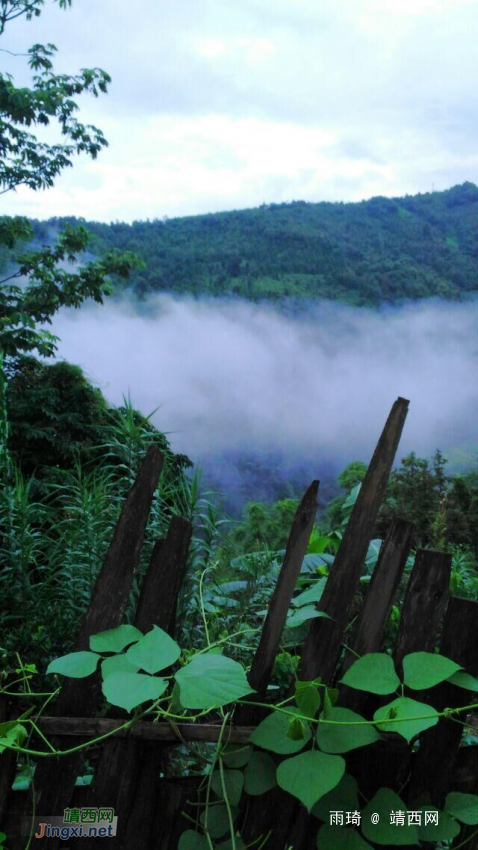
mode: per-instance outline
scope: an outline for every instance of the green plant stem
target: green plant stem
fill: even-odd
[[[323,718],[317,719],[313,719],[273,705],[249,700],[238,700],[237,702],[241,704],[253,705],[259,707],[275,710],[304,721],[318,724],[323,723],[331,725],[349,726],[372,725],[377,725],[377,723],[385,723],[389,724],[439,718],[444,717],[450,719],[454,719],[451,715],[478,709],[478,703],[453,709],[447,708],[440,712],[434,712],[433,714],[402,718],[391,718],[378,721],[374,720],[348,721],[335,721]]]
[[[232,816],[232,813],[226,787],[224,772],[223,762],[221,757],[219,755],[219,767],[221,782],[221,786],[223,795],[225,802],[228,815],[229,824],[231,836],[232,850],[237,850],[237,845],[236,845],[234,824]]]
[[[201,614],[205,630],[205,634],[207,646],[207,650],[211,648],[209,632],[207,623],[207,619],[204,605],[203,590],[203,584],[204,578],[206,574],[210,568],[206,567],[201,574],[199,584],[199,590],[200,604]]]

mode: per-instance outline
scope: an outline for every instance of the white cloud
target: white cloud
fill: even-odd
[[[478,15],[477,0],[324,0],[319,4],[314,0],[244,0],[240,5],[213,0],[173,3],[166,0],[146,0],[134,7],[125,0],[83,0],[65,14],[52,5],[37,21],[11,25],[8,47],[22,49],[31,41],[56,41],[60,49],[59,68],[70,71],[85,65],[104,65],[114,76],[110,95],[97,101],[85,101],[85,118],[103,127],[111,146],[94,164],[82,158],[48,193],[19,192],[15,198],[2,199],[12,211],[36,215],[73,214],[104,219],[191,214],[303,197],[309,200],[355,200],[375,194],[389,195],[443,188],[465,179],[478,180],[478,162],[475,152],[475,118],[478,105],[478,72],[474,57]],[[24,60],[11,60],[10,70]]]

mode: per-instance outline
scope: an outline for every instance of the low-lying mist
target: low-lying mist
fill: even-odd
[[[170,436],[173,449],[188,454],[227,493],[229,502],[285,495],[314,477],[328,478],[352,459],[368,460],[393,402],[399,394],[411,401],[398,458],[412,450],[426,456],[438,447],[456,457],[458,448],[470,451],[477,440],[478,303],[421,302],[377,311],[318,301],[294,312],[238,300],[175,298],[159,294],[140,304],[131,297],[61,312],[52,329],[60,337],[59,356],[82,366],[111,402],[118,405],[128,393],[134,405],[146,414],[159,407],[152,421]]]

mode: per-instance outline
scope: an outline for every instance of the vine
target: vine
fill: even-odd
[[[350,688],[390,699],[368,719],[338,704],[338,690],[326,686],[320,679],[296,682],[294,695],[276,704],[254,701],[243,665],[223,654],[223,645],[210,645],[189,657],[168,634],[155,625],[146,635],[129,624],[90,637],[90,651],[73,652],[49,663],[47,674],[83,679],[101,669],[103,694],[109,704],[130,711],[131,717],[115,729],[74,747],[58,750],[41,730],[38,721],[50,701],[57,695],[59,688],[47,693],[35,694],[29,683],[36,670],[19,662],[17,681],[1,692],[30,698],[47,697],[33,718],[33,707],[19,718],[0,724],[0,752],[11,749],[29,758],[57,758],[90,748],[147,717],[168,721],[181,739],[181,722],[195,722],[216,710],[222,719],[217,745],[205,778],[205,800],[202,813],[190,825],[180,838],[178,850],[242,850],[246,847],[235,825],[243,795],[260,796],[277,785],[300,801],[311,815],[323,822],[318,832],[319,849],[367,850],[373,844],[415,844],[420,841],[449,842],[459,835],[462,825],[478,825],[478,795],[449,792],[442,812],[430,805],[421,807],[419,811],[436,813],[437,823],[424,825],[390,823],[392,812],[408,813],[401,796],[384,787],[360,810],[356,782],[346,769],[345,753],[377,743],[383,733],[395,732],[414,745],[421,734],[444,718],[453,721],[478,707],[478,703],[437,711],[432,705],[414,700],[414,692],[427,691],[446,681],[467,691],[478,692],[478,681],[450,659],[436,653],[414,652],[403,658],[403,678],[399,677],[390,654],[372,653],[356,659],[340,681]],[[258,705],[270,712],[253,731],[246,745],[230,745],[228,736],[236,704]],[[352,827],[329,824],[329,813],[344,811],[357,815]],[[260,836],[247,846],[259,850],[268,842],[269,836]],[[34,734],[42,740],[45,749],[33,749],[29,743]],[[371,824],[371,814],[379,815],[379,824]],[[22,683],[21,693],[10,690],[17,683]],[[169,675],[164,672],[176,666],[176,671]]]

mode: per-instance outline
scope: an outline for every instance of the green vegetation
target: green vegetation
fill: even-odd
[[[362,205],[281,205],[253,211],[151,224],[92,226],[96,248],[109,254],[70,273],[61,265],[85,251],[87,234],[67,220],[55,247],[43,247],[52,225],[5,218],[0,220],[0,249],[4,263],[10,263],[33,234],[38,244],[1,283],[0,298],[0,692],[15,700],[15,713],[0,724],[0,754],[15,751],[24,788],[30,786],[36,762],[76,753],[101,740],[85,741],[63,751],[38,730],[36,721],[60,690],[63,677],[83,678],[100,669],[104,704],[132,713],[119,728],[127,730],[144,716],[169,722],[198,721],[214,712],[220,727],[218,745],[181,749],[173,770],[201,773],[201,800],[193,826],[180,837],[179,850],[241,849],[245,846],[237,830],[237,811],[244,794],[258,797],[278,785],[318,820],[319,848],[368,848],[368,840],[383,845],[452,840],[463,826],[478,825],[478,797],[453,790],[445,799],[436,833],[408,824],[404,831],[386,823],[391,810],[407,810],[399,795],[384,787],[365,805],[358,801],[356,781],[346,770],[345,753],[375,744],[382,733],[397,733],[413,748],[441,718],[466,724],[466,714],[477,706],[478,681],[447,657],[426,651],[407,654],[399,671],[387,652],[362,655],[343,674],[346,687],[384,697],[369,720],[340,705],[339,691],[318,680],[303,682],[298,677],[301,646],[311,620],[329,616],[317,608],[366,470],[362,463],[351,463],[338,478],[344,495],[334,500],[314,528],[287,613],[272,678],[274,690],[255,705],[268,712],[239,752],[227,746],[227,732],[236,706],[253,695],[247,676],[267,607],[275,587],[296,501],[287,497],[270,506],[250,502],[240,523],[230,523],[216,503],[202,494],[187,457],[173,454],[166,438],[127,399],[120,409],[111,408],[78,368],[67,363],[48,364],[33,357],[53,354],[56,340],[42,328],[62,306],[80,305],[86,296],[99,300],[112,288],[104,276],[134,273],[132,284],[139,295],[161,290],[216,294],[231,292],[251,298],[332,297],[359,304],[436,295],[460,296],[476,289],[476,187],[468,184],[446,192],[394,202],[379,198]],[[50,185],[75,152],[96,155],[105,142],[101,132],[76,121],[74,95],[105,91],[109,79],[104,72],[83,70],[77,78],[52,74],[53,46],[36,45],[29,51],[33,88],[16,88],[11,78],[0,74],[0,182],[7,191],[24,184],[35,190]],[[449,477],[439,451],[430,461],[409,454],[393,474],[376,533],[364,561],[359,593],[366,588],[378,559],[382,536],[396,515],[416,522],[416,544],[453,552],[452,592],[478,597],[478,473]],[[165,459],[123,625],[90,637],[89,650],[73,652],[74,642],[121,509],[149,445],[159,445]],[[163,537],[174,514],[190,519],[195,530],[179,595],[176,635],[169,635],[156,626],[144,635],[131,624],[153,543]],[[381,814],[380,830],[337,830],[327,822],[330,809],[350,808]],[[43,0],[0,0],[0,35],[9,20],[40,15]],[[432,690],[446,681],[468,693],[458,707],[442,709]],[[47,146],[25,129],[58,120],[62,142]],[[387,628],[386,646],[396,631],[403,595],[400,591]],[[148,260],[145,268],[129,253],[132,248]]]
[[[100,256],[109,250],[134,251],[144,262],[145,268],[132,272],[131,286],[139,298],[157,292],[214,296],[233,295],[253,300],[314,299],[324,298],[338,300],[354,305],[375,305],[431,297],[457,299],[478,291],[478,188],[469,182],[446,191],[394,199],[380,197],[359,203],[310,203],[300,202],[266,205],[255,209],[166,220],[106,224],[54,218],[48,222],[32,222],[36,244],[47,244],[60,227],[81,224],[92,234],[91,247]]]

